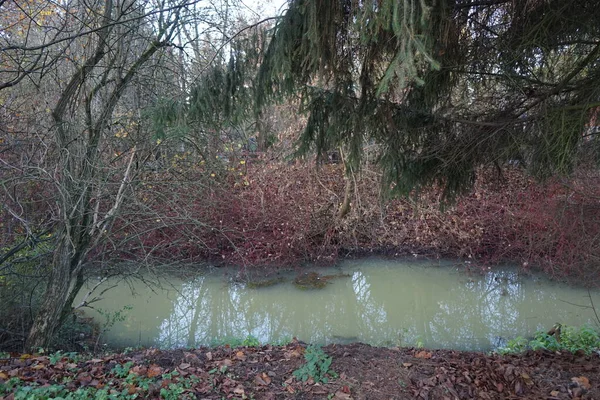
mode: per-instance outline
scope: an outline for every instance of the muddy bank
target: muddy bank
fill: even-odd
[[[482,353],[404,348],[378,348],[359,343],[344,345],[330,345],[323,348],[323,356],[331,359],[325,382],[318,383],[311,377],[303,381],[302,374],[293,374],[306,365],[307,346],[295,341],[284,346],[197,348],[199,349],[163,351],[152,349],[84,358],[72,355],[62,357],[12,354],[10,358],[0,360],[0,386],[4,385],[3,399],[12,399],[13,392],[26,385],[36,389],[61,386],[62,393],[79,391],[135,394],[143,398],[160,398],[173,393],[179,398],[219,399],[223,398],[286,399],[382,399],[509,399],[591,399],[600,397],[600,359],[598,355],[540,352],[529,352],[520,356],[487,355]]]

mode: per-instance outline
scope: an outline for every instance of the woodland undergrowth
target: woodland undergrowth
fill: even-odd
[[[539,183],[514,166],[500,171],[493,169],[479,171],[473,190],[450,204],[442,203],[440,190],[429,189],[410,199],[383,200],[377,170],[367,168],[353,177],[355,188],[349,213],[343,219],[337,218],[337,210],[343,200],[344,186],[342,165],[326,164],[317,168],[299,164],[273,164],[256,162],[243,166],[243,174],[239,174],[240,168],[216,178],[221,181],[198,192],[181,193],[179,201],[199,206],[191,208],[191,220],[204,222],[201,226],[191,224],[184,230],[180,225],[152,231],[139,239],[158,256],[191,260],[207,258],[218,262],[248,266],[283,266],[298,265],[303,262],[333,263],[341,256],[375,251],[401,255],[414,254],[465,259],[487,266],[502,263],[515,263],[526,269],[537,268],[556,278],[574,277],[588,283],[596,276],[600,250],[600,174],[582,169],[569,178],[555,178]],[[155,191],[155,196],[160,196],[161,190]]]

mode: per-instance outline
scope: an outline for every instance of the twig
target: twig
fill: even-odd
[[[598,314],[594,304],[593,301],[590,291],[588,287],[588,296],[590,300],[591,307],[593,311],[597,321],[600,326],[600,318]]]

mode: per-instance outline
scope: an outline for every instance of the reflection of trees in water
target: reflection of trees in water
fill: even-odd
[[[370,281],[370,276],[360,271],[355,271],[352,276],[352,286],[356,301],[356,319],[358,323],[357,329],[358,333],[356,336],[367,342],[374,343],[381,340],[382,337],[390,337],[382,332],[389,330],[388,321],[388,312],[385,307],[394,306],[377,297],[377,291],[372,291],[372,284]]]
[[[206,344],[226,338],[243,338],[250,334],[265,342],[296,336],[305,341],[316,342],[351,339],[377,344],[415,345],[418,339],[427,346],[484,349],[498,345],[500,337],[509,338],[544,328],[548,318],[564,321],[564,315],[548,316],[545,311],[566,310],[554,290],[529,284],[525,287],[515,272],[507,271],[493,272],[461,283],[462,276],[448,272],[422,273],[416,274],[409,272],[394,274],[395,278],[370,273],[365,269],[353,272],[351,279],[339,279],[324,290],[300,291],[289,285],[263,289],[247,289],[243,286],[226,284],[218,277],[201,277],[182,285],[177,298],[173,300],[172,313],[160,323],[157,345],[168,347]]]
[[[281,325],[282,319],[278,317],[286,312],[285,308],[281,304],[260,302],[260,306],[256,306],[257,299],[252,290],[247,290],[238,285],[229,285],[215,279],[206,279],[202,277],[191,282],[183,284],[179,292],[179,296],[174,302],[173,312],[170,316],[162,321],[157,345],[164,347],[186,346],[190,347],[228,338],[243,338],[250,334],[264,342],[276,336],[275,334],[291,335]]]
[[[541,290],[529,287],[526,289],[517,273],[510,271],[489,272],[479,279],[471,280],[463,285],[457,285],[451,289],[453,301],[439,300],[439,310],[432,319],[432,341],[443,347],[456,347],[482,349],[498,346],[505,340],[544,328],[542,321],[546,308],[557,302],[556,293],[550,290]],[[447,321],[456,321],[450,326]]]
[[[162,321],[159,327],[159,334],[155,344],[160,347],[164,348],[190,346],[190,336],[194,337],[198,324],[196,323],[200,317],[200,312],[203,308],[203,301],[206,297],[206,288],[203,284],[206,277],[201,276],[195,278],[188,283],[183,283],[177,297],[172,300],[173,309],[167,318]]]
[[[522,301],[523,291],[515,276],[511,272],[488,273],[480,279],[466,281],[465,285],[458,285],[450,289],[452,293],[452,302],[439,299],[439,310],[434,316],[431,323],[431,340],[443,347],[455,346],[483,349],[491,347],[498,343],[498,338],[505,334],[507,327],[514,327],[519,318],[519,313],[516,306],[518,302]],[[450,325],[446,322],[450,320],[455,322]]]

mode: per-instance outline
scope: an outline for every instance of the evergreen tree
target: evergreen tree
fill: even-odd
[[[468,187],[473,181],[476,168],[480,165],[518,160],[540,176],[570,171],[583,144],[588,147],[597,141],[594,128],[589,126],[600,100],[600,9],[595,1],[532,0],[292,0],[286,13],[278,22],[261,64],[256,86],[256,103],[259,109],[269,102],[295,96],[300,97],[302,110],[308,114],[308,122],[300,140],[300,152],[316,149],[321,154],[338,145],[345,149],[349,168],[358,168],[365,142],[380,144],[379,160],[384,173],[384,184],[395,191],[405,193],[431,183],[440,183],[450,196]]]

